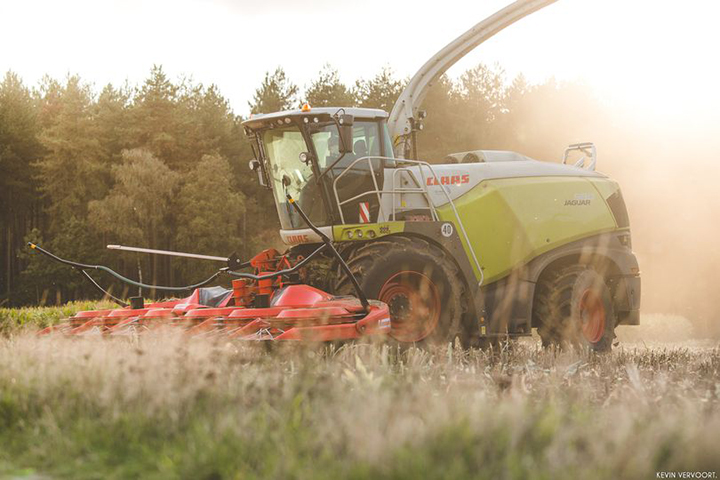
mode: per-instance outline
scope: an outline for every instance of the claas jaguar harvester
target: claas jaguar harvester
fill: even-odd
[[[632,252],[628,215],[618,183],[595,171],[597,155],[593,143],[569,145],[561,164],[540,162],[514,152],[480,150],[448,154],[442,164],[418,160],[417,141],[425,115],[420,106],[430,87],[447,69],[489,37],[555,0],[519,0],[479,23],[437,53],[413,77],[390,112],[364,108],[313,108],[307,104],[298,110],[255,115],[242,124],[257,156],[249,163],[263,185],[273,192],[281,227],[280,236],[290,248],[282,254],[271,248],[243,263],[234,254],[227,258],[114,245],[107,248],[222,262],[227,265],[208,278],[187,287],[148,285],[125,277],[107,267],[64,260],[32,243],[30,248],[77,270],[121,308],[80,312],[63,324],[39,332],[72,335],[133,335],[169,327],[193,335],[217,335],[246,340],[288,340],[343,341],[376,336],[404,344],[433,344],[459,341],[464,346],[488,346],[501,339],[530,335],[535,327],[546,345],[571,345],[603,352],[611,349],[617,324],[639,325],[640,283],[638,263]],[[141,291],[127,303],[101,287],[89,272],[103,272]],[[174,295],[186,291],[191,294],[181,299],[145,304],[141,290]],[[233,288],[205,287],[222,275],[231,277]]]
[[[380,110],[348,107],[314,108],[307,104],[298,110],[254,115],[242,124],[253,144],[256,156],[250,163],[261,184],[272,190],[280,220],[282,240],[290,247],[290,259],[308,255],[327,235],[337,246],[350,271],[333,259],[326,287],[335,295],[352,294],[354,278],[364,293],[390,307],[392,339],[402,343],[432,343],[459,340],[465,345],[484,345],[504,338],[530,335],[535,327],[545,345],[578,345],[598,351],[611,350],[616,325],[639,325],[640,281],[638,264],[632,251],[628,215],[618,183],[596,171],[596,152],[593,143],[569,145],[561,163],[540,162],[515,152],[481,150],[449,154],[440,164],[418,160],[416,136],[420,134],[425,113],[419,108],[430,87],[446,70],[483,41],[519,19],[554,2],[550,0],[517,1],[478,24],[437,53],[415,74],[389,114]],[[318,230],[309,229],[288,198],[294,198]]]

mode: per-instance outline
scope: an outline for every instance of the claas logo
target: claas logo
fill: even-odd
[[[308,236],[300,234],[301,235],[289,235],[286,237],[287,241],[287,243],[294,244],[303,243],[307,243],[309,240]]]
[[[470,174],[464,174],[462,175],[452,175],[437,177],[431,177],[427,179],[427,186],[464,184],[469,183],[470,179]]]

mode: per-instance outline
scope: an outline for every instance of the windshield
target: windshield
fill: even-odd
[[[359,221],[360,202],[368,205],[372,218],[376,217],[378,208],[376,186],[382,186],[383,162],[379,157],[392,155],[384,122],[357,119],[352,128],[352,141],[353,151],[345,154],[337,164],[333,165],[340,157],[340,140],[337,126],[334,121],[304,125],[313,144],[309,147],[298,125],[293,123],[263,131],[261,135],[269,178],[276,201],[281,227],[286,230],[308,228],[286,199],[286,193],[292,195],[314,224],[325,227],[331,223],[321,189],[326,187],[334,212],[336,208],[335,188],[340,202],[357,197],[355,200],[343,203],[342,210],[343,220],[347,223]],[[322,178],[323,187],[316,182],[314,165],[315,161],[320,172],[324,172],[332,166],[331,170]],[[358,159],[373,156],[372,165],[375,178],[371,175],[369,161],[360,161],[348,170],[349,166]],[[302,152],[313,158],[306,163],[299,159]],[[344,172],[342,178],[336,181],[337,177]]]
[[[381,156],[381,146],[378,123],[373,121],[356,121],[353,127],[353,152],[345,154],[340,162],[333,167],[334,173],[339,173],[357,159],[367,156]],[[339,150],[340,144],[338,130],[335,124],[331,123],[319,128],[311,136],[318,158],[319,167],[323,171],[334,163],[340,156]],[[355,168],[363,168],[359,163],[364,163],[364,168],[367,170],[367,162],[359,162]]]
[[[331,184],[332,198],[337,194],[337,198],[342,204],[342,219],[347,223],[367,221],[360,218],[360,203],[369,208],[371,218],[376,218],[379,205],[377,201],[377,190],[382,184],[383,166],[382,153],[383,149],[382,124],[376,121],[360,121],[356,120],[352,128],[352,151],[340,157],[340,140],[337,126],[333,123],[314,128],[311,137],[318,159],[318,163],[321,171],[332,170],[327,172],[326,177]],[[372,172],[376,175],[373,180],[369,163],[372,163]],[[374,157],[370,160],[357,160],[365,157]]]
[[[299,159],[300,154],[307,151],[306,143],[299,129],[295,125],[284,128],[268,130],[263,133],[263,144],[269,167],[269,175],[278,211],[280,222],[283,229],[291,229],[308,228],[291,205],[287,202],[286,193],[291,194],[313,223],[324,226],[327,222],[324,205],[319,188],[316,183],[311,165],[303,162]]]

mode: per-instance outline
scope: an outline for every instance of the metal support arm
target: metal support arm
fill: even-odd
[[[480,22],[450,43],[428,60],[412,78],[396,102],[390,114],[388,124],[390,134],[394,141],[401,137],[407,140],[413,131],[413,125],[417,119],[418,111],[429,89],[440,76],[459,60],[486,40],[510,25],[530,14],[543,8],[555,2],[557,0],[518,0]],[[405,157],[404,141],[400,143],[404,146],[400,152],[395,152],[400,159]]]

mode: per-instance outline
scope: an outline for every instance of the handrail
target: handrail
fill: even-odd
[[[590,163],[587,168],[589,171],[595,171],[597,160],[597,151],[593,142],[585,142],[583,143],[572,144],[565,148],[562,164],[567,164],[568,157],[570,152],[577,151],[582,152],[583,156],[573,164],[575,167],[584,168],[585,161],[588,155],[590,156]]]
[[[372,159],[389,160],[393,160],[400,164],[406,164],[417,165],[421,176],[423,186],[426,186],[426,179],[423,171],[423,167],[427,167],[430,171],[431,177],[437,180],[439,178],[430,163],[423,161],[376,156],[367,156],[356,159],[351,163],[334,179],[333,186],[333,191],[340,214],[342,223],[345,224],[344,217],[342,211],[342,206],[352,200],[352,199],[341,202],[338,194],[337,185],[338,181],[351,169],[358,163],[362,161],[367,161],[369,165],[374,184],[376,188],[374,191],[368,191],[354,197],[354,198],[373,193],[377,194],[380,208],[386,219],[389,218],[382,209],[382,200],[381,193],[394,193],[384,191],[379,189],[372,165]],[[459,228],[471,254],[474,263],[480,275],[479,287],[484,283],[484,273],[476,254],[453,201],[444,185],[439,185],[442,191],[451,207]],[[435,208],[434,202],[425,188],[429,208]]]

